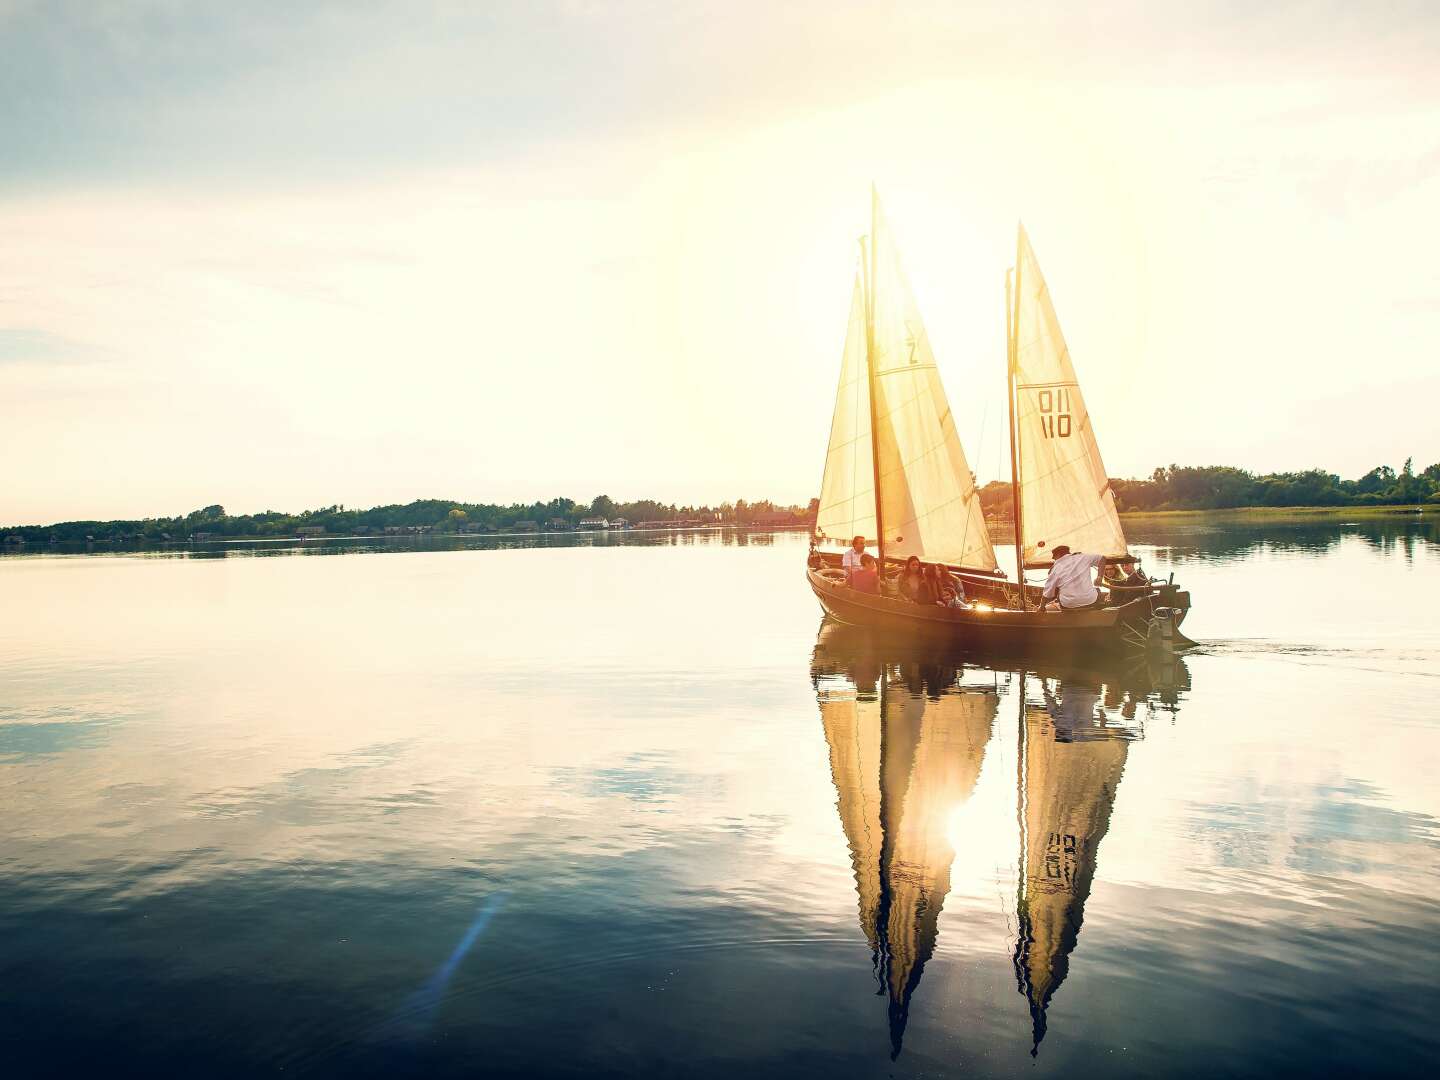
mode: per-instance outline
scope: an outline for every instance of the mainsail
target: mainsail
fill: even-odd
[[[869,381],[866,359],[867,339],[865,301],[861,278],[857,271],[852,296],[852,302],[815,529],[816,538],[848,544],[856,534],[873,544],[878,535],[875,514],[874,478]]]
[[[886,560],[916,555],[925,561],[990,571],[997,565],[974,484],[922,320],[876,197],[873,202],[872,233],[864,255],[869,271],[868,292],[856,280],[815,529],[816,540],[847,543],[857,534],[882,545]]]
[[[1048,289],[1022,225],[1019,232],[1016,273],[1015,322],[1012,356],[1016,417],[1017,464],[1024,564],[1042,566],[1051,563],[1050,549],[1062,543],[1077,551],[1112,556],[1127,554],[1125,538],[1089,416]]]
[[[902,558],[915,555],[924,561],[988,570],[997,566],[974,482],[938,372],[928,336],[876,195],[873,199],[871,267],[871,363],[874,371],[876,447],[886,557]]]
[[[1033,1053],[1046,1033],[1046,1009],[1068,973],[1069,954],[1075,949],[1096,868],[1099,844],[1108,831],[1114,800],[1129,751],[1125,733],[1100,726],[1095,715],[1101,691],[1078,682],[1062,686],[1057,697],[1046,690],[1046,707],[1025,704],[1020,782],[1023,815],[1021,892],[1017,899],[1019,926],[1014,963],[1020,991],[1025,995],[1032,1019]]]

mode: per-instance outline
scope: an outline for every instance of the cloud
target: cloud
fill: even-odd
[[[377,170],[488,164],[520,149],[721,124],[753,124],[859,101],[928,80],[952,79],[1123,85],[1142,91],[1253,80],[1333,79],[1349,93],[1383,84],[1413,95],[1437,83],[1429,60],[1440,48],[1440,21],[1423,6],[1389,6],[1383,16],[1338,5],[1279,5],[1257,17],[1223,2],[1162,10],[1122,4],[1099,16],[1053,2],[1002,10],[983,5],[832,3],[633,3],[281,2],[187,4],[164,0],[57,0],[0,6],[0,157],[7,186],[73,181],[84,177],[250,180],[258,176],[371,176]]]
[[[0,365],[79,365],[97,363],[109,358],[109,352],[105,348],[68,338],[60,334],[38,329],[14,329],[0,328]]]
[[[10,328],[0,343],[0,457],[63,443],[10,480],[13,515],[54,518],[218,501],[237,506],[403,501],[421,489],[499,500],[604,490],[717,503],[741,495],[803,501],[813,494],[869,181],[884,192],[971,457],[982,478],[1006,474],[1003,409],[991,382],[1004,346],[998,297],[1018,215],[1031,226],[1115,476],[1214,454],[1213,424],[1170,423],[1153,411],[1158,400],[1256,435],[1244,462],[1265,470],[1281,452],[1349,474],[1378,460],[1434,457],[1433,426],[1375,425],[1371,444],[1288,422],[1314,398],[1374,382],[1357,357],[1386,355],[1392,380],[1432,380],[1431,268],[1416,232],[1434,219],[1436,75],[1413,59],[1439,42],[1423,12],[1393,7],[1358,26],[1282,5],[1256,20],[1223,5],[1097,16],[911,4],[348,4],[0,3],[0,318]],[[1417,310],[1396,320],[1396,296]]]

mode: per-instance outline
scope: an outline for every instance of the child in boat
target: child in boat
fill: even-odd
[[[875,558],[867,553],[863,553],[860,557],[860,568],[849,574],[849,586],[857,591],[874,594],[879,594],[879,578]]]
[[[937,602],[943,606],[954,608],[968,608],[962,582],[943,565],[935,564],[928,569],[933,573],[932,586],[938,599]]]

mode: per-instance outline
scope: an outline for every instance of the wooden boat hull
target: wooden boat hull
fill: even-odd
[[[858,592],[808,567],[807,578],[825,613],[842,624],[868,627],[893,635],[910,635],[944,643],[958,649],[1063,655],[1140,651],[1156,647],[1184,647],[1192,643],[1177,631],[1188,610],[1188,596],[1184,606],[1158,606],[1152,596],[1141,597],[1119,606],[1073,611],[1050,610],[1044,613],[980,607],[970,610],[917,605],[908,600]]]

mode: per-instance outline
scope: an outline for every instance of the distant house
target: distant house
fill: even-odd
[[[540,527],[538,522],[531,520],[517,521],[514,526],[514,531],[521,532],[538,532]]]
[[[569,520],[565,518],[553,518],[549,520],[548,526],[551,531],[570,531],[573,527]]]
[[[217,533],[206,531],[192,532],[190,539],[194,542],[207,542],[217,538]]]
[[[12,545],[20,545],[25,543],[24,536],[17,534],[6,535],[4,543]]]
[[[384,527],[384,533],[388,535],[396,535],[405,533],[407,530],[405,526],[399,525],[388,525]]]
[[[604,517],[587,517],[581,519],[578,525],[579,529],[605,529],[609,526],[609,522]]]
[[[296,528],[296,537],[315,537],[324,535],[326,531],[325,527],[321,526],[304,526]]]
[[[622,529],[630,527],[627,519],[621,518],[616,518],[608,520],[608,527]]]

